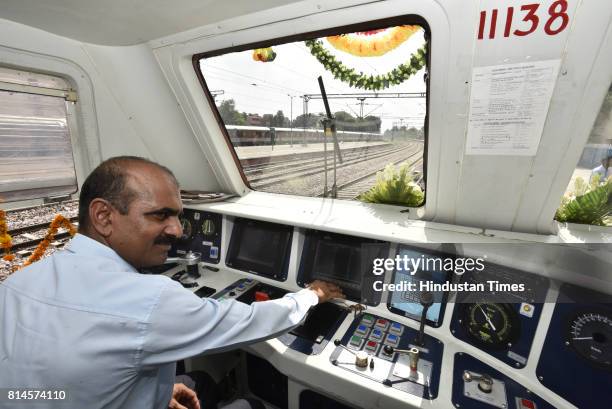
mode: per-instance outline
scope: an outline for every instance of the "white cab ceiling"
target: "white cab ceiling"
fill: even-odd
[[[159,0],[0,0],[0,18],[10,20],[83,42],[104,45],[133,45],[230,18],[295,2],[299,0],[179,0],[175,1]]]

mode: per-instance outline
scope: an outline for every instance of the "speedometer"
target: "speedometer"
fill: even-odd
[[[520,322],[516,313],[510,304],[501,303],[497,303],[479,302],[481,303],[465,304],[463,310],[461,321],[470,339],[476,344],[484,348],[497,349],[510,348],[519,336],[520,330]]]
[[[607,313],[595,311],[583,311],[573,316],[569,321],[567,339],[566,344],[571,346],[577,354],[588,361],[592,364],[609,370],[612,369],[612,317]]]

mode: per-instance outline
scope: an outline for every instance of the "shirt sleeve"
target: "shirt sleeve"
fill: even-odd
[[[152,311],[144,338],[141,364],[145,366],[162,364],[175,361],[206,352],[217,352],[238,347],[242,345],[276,337],[299,324],[310,308],[318,303],[318,298],[312,290],[305,289],[295,293],[290,293],[279,299],[262,302],[255,302],[249,305],[233,300],[224,300],[220,302],[209,298],[202,299],[172,280],[161,292],[159,303]]]

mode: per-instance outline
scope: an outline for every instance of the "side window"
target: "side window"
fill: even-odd
[[[562,222],[569,222],[605,226],[612,226],[612,85],[603,102],[587,143],[565,193],[560,206],[556,214],[555,219]]]
[[[197,55],[194,59],[209,99],[215,105],[220,126],[236,155],[245,182],[254,190],[291,195],[333,198],[416,207],[422,205],[425,199],[425,177],[424,154],[426,143],[426,128],[428,84],[428,28],[424,21],[414,15],[311,33]],[[330,132],[327,112],[333,116],[336,133]],[[319,77],[323,83],[328,102],[325,106]]]
[[[77,182],[68,122],[67,104],[76,99],[76,95],[65,81],[61,78],[0,67],[0,201],[4,202],[60,196],[64,196],[77,191]]]

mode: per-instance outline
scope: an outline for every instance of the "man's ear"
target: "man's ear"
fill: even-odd
[[[115,210],[109,202],[101,198],[97,198],[92,200],[89,206],[89,218],[91,226],[97,233],[106,238],[112,233],[112,214]]]

